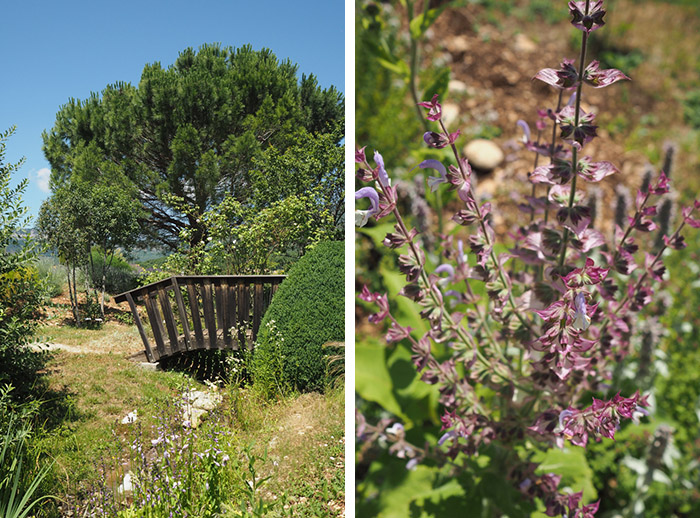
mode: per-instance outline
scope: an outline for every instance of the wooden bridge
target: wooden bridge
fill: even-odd
[[[144,345],[147,359],[151,362],[186,351],[208,349],[237,349],[244,345],[250,345],[255,339],[263,316],[284,275],[248,275],[244,276],[175,276],[115,296],[115,303],[127,301]],[[145,326],[138,312],[137,303],[144,303],[149,325]]]

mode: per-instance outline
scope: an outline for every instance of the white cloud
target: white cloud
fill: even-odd
[[[43,168],[38,170],[35,174],[36,178],[35,178],[38,188],[43,192],[47,193],[50,191],[49,186],[49,182],[51,171],[47,168]]]

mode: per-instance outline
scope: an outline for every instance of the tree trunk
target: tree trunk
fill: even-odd
[[[66,265],[68,282],[69,288],[69,295],[71,306],[71,308],[75,321],[77,327],[81,326],[78,302],[77,287],[75,271],[76,270],[75,265]]]

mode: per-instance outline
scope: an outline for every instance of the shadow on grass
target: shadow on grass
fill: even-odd
[[[169,357],[161,358],[160,365],[164,370],[184,373],[189,375],[201,382],[206,381],[210,381],[214,382],[221,381],[225,383],[229,381],[230,367],[229,359],[234,353],[233,351],[215,350],[194,350],[185,352]]]
[[[48,363],[55,356],[49,352],[37,352],[25,347],[18,348],[7,348],[0,351],[0,386],[11,385],[9,408],[18,410],[22,408],[36,407],[36,411],[30,412],[35,428],[40,427],[48,432],[62,425],[67,421],[73,421],[79,418],[75,403],[75,393],[67,387],[59,389],[50,386],[49,380],[50,370]]]

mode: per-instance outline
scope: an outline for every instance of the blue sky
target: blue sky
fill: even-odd
[[[43,157],[41,132],[52,128],[58,109],[71,98],[84,99],[117,80],[138,84],[144,64],[158,61],[165,67],[173,63],[182,49],[215,42],[236,47],[249,43],[256,49],[269,47],[280,60],[288,58],[299,65],[299,73],[314,73],[323,87],[332,85],[344,92],[344,10],[344,0],[260,0],[256,1],[224,0],[185,1],[181,0],[122,0],[118,2],[28,0],[2,3],[3,26],[0,35],[0,132],[15,124],[18,130],[7,142],[6,162],[17,162],[22,156],[27,159],[14,180],[30,179],[23,199],[32,216],[36,215],[42,202],[48,195],[49,164]]]

